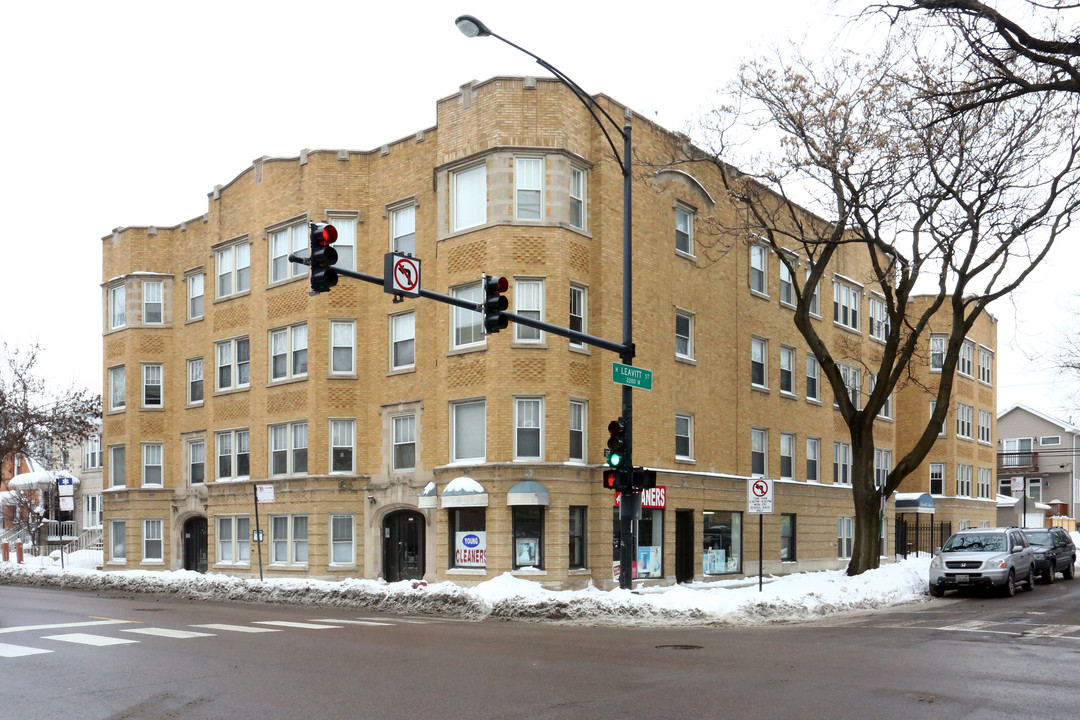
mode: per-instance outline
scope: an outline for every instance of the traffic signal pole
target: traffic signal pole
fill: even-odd
[[[632,365],[635,352],[632,337],[632,247],[631,126],[627,123],[623,129],[624,148],[622,158],[623,190],[623,343],[620,353],[622,363]],[[640,493],[632,490],[622,494],[620,502],[620,589],[632,589],[632,574],[636,545],[633,529],[633,521],[641,516]],[[622,385],[622,416],[625,424],[626,444],[626,453],[633,460],[633,398],[631,385]]]

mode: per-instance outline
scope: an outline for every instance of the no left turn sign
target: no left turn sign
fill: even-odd
[[[753,478],[748,481],[747,488],[747,514],[773,514],[773,480],[769,478]]]
[[[385,255],[384,270],[384,290],[389,293],[417,297],[420,293],[421,264],[419,259],[408,255],[396,253],[389,253]]]

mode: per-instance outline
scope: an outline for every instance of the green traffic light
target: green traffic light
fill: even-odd
[[[621,454],[617,452],[612,452],[608,457],[608,464],[612,467],[619,467],[622,460]]]

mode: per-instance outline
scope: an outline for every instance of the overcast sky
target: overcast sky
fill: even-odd
[[[54,384],[102,387],[101,238],[117,227],[132,225],[172,226],[206,213],[213,185],[228,183],[259,156],[296,156],[302,148],[370,150],[435,124],[435,101],[456,92],[464,82],[505,74],[546,74],[528,58],[493,39],[465,39],[452,24],[458,14],[473,13],[500,34],[545,58],[590,92],[607,94],[670,129],[683,129],[733,75],[741,59],[788,39],[853,46],[867,41],[868,29],[845,26],[828,0],[705,1],[668,7],[646,2],[593,3],[558,0],[527,4],[485,0],[388,2],[191,0],[176,4],[107,1],[61,2],[5,2],[0,9],[4,145],[0,203],[10,223],[5,255],[9,269],[0,285],[0,340],[22,346],[36,341],[44,348],[41,370]],[[1052,256],[1052,266],[1009,303],[999,304],[999,409],[1019,401],[1068,419],[1076,405],[1075,386],[1034,365],[1025,355],[1044,351],[1071,320],[1076,302],[1070,273],[1079,252],[1073,236]],[[29,258],[28,246],[49,260],[45,272]]]

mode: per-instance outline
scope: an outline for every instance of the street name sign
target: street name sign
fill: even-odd
[[[652,371],[647,369],[632,366],[616,362],[612,364],[612,379],[614,383],[635,387],[641,389],[648,390],[652,390]]]

